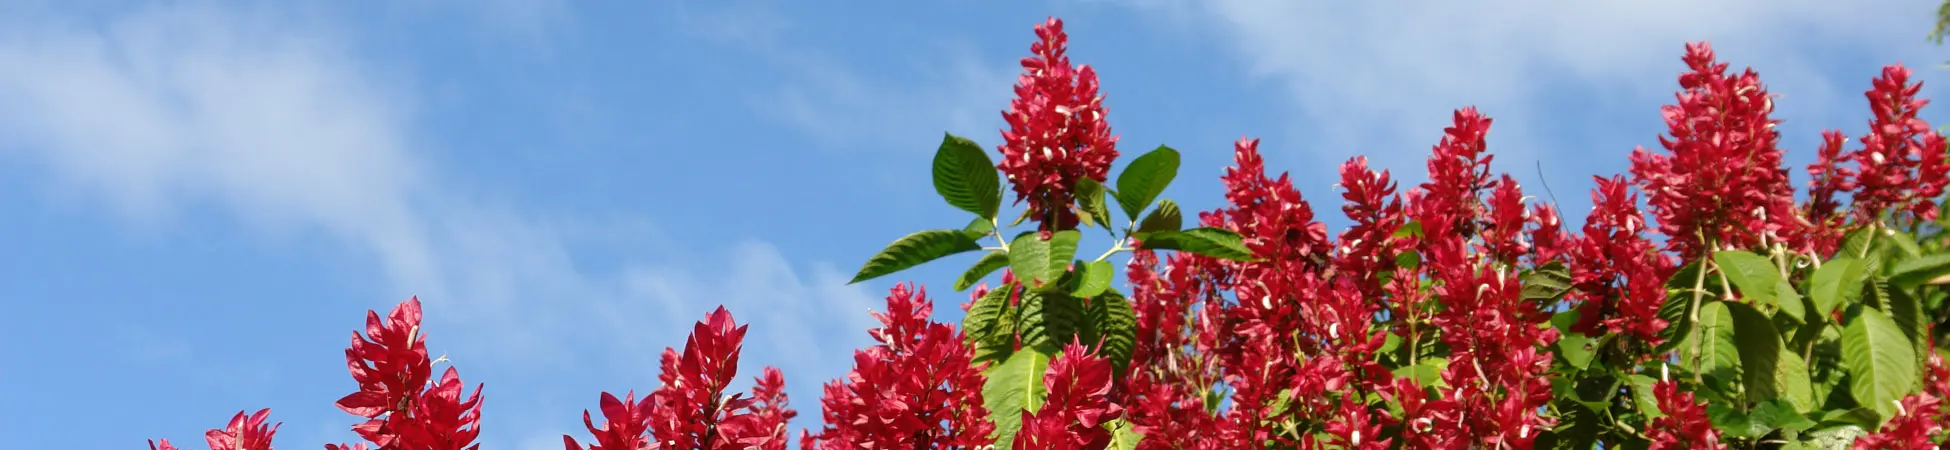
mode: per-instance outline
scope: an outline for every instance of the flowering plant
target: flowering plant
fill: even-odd
[[[1040,23],[1008,109],[997,162],[974,140],[947,135],[933,158],[933,186],[948,204],[976,216],[967,226],[907,234],[870,258],[853,281],[866,281],[960,253],[982,253],[952,288],[970,291],[960,326],[933,320],[934,302],[919,285],[896,284],[850,374],[824,387],[819,424],[799,434],[801,448],[1234,449],[1283,448],[1932,448],[1949,439],[1950,236],[1943,192],[1950,179],[1945,139],[1917,116],[1926,104],[1903,66],[1885,67],[1866,93],[1874,117],[1857,145],[1839,130],[1825,133],[1802,198],[1788,175],[1772,98],[1755,71],[1730,72],[1706,43],[1686,45],[1675,104],[1665,107],[1660,149],[1634,149],[1628,174],[1594,177],[1593,206],[1581,227],[1567,228],[1554,205],[1531,202],[1513,177],[1493,171],[1488,135],[1494,120],[1471,107],[1458,110],[1431,150],[1427,181],[1405,188],[1358,156],[1340,166],[1340,208],[1352,225],[1331,232],[1287,174],[1269,174],[1256,138],[1233,142],[1234,165],[1224,172],[1225,206],[1189,217],[1162,195],[1179,170],[1179,152],[1162,146],[1137,156],[1112,176],[1118,151],[1095,70],[1070,62],[1062,21]],[[590,445],[565,435],[566,449],[786,449],[791,410],[780,371],[766,367],[749,394],[731,392],[745,330],[721,307],[696,325],[685,347],[664,352],[660,387],[643,396],[602,394],[600,425],[585,411]],[[352,429],[365,443],[327,449],[473,449],[481,410],[480,386],[467,395],[453,367],[434,380],[417,300],[407,300],[384,318],[373,311],[345,354],[358,389],[337,404],[365,421]],[[206,436],[212,449],[270,449],[269,410],[237,417]],[[1093,227],[1112,237],[1111,248],[1091,260],[1078,257],[1081,235]],[[1010,190],[1023,211],[1005,226],[1001,199]]]

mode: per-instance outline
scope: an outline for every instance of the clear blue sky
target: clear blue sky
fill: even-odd
[[[783,366],[802,426],[816,425],[819,385],[844,373],[890,283],[910,279],[927,283],[948,320],[960,317],[949,281],[972,256],[852,287],[843,283],[864,258],[904,232],[966,223],[928,188],[927,163],[944,130],[993,146],[1032,25],[1051,14],[1069,20],[1075,60],[1099,67],[1114,129],[1130,154],[1167,142],[1185,152],[1185,171],[1167,195],[1196,210],[1215,207],[1233,139],[1261,136],[1270,168],[1290,171],[1323,216],[1337,216],[1333,166],[1360,152],[1413,184],[1453,108],[1476,104],[1497,120],[1490,146],[1535,196],[1540,173],[1577,225],[1588,206],[1589,175],[1620,172],[1633,145],[1656,145],[1685,40],[1711,39],[1734,66],[1754,65],[1776,93],[1792,162],[1805,164],[1823,127],[1860,134],[1868,115],[1861,93],[1884,62],[1909,61],[1925,80],[1943,79],[1950,51],[1925,42],[1935,0],[1360,2],[1211,1],[857,2],[654,1],[90,2],[0,0],[0,348],[0,432],[9,448],[139,448],[151,436],[193,443],[238,410],[272,407],[288,449],[357,439],[332,401],[353,389],[340,353],[364,313],[418,295],[426,302],[430,348],[457,363],[465,380],[486,381],[486,448],[556,449],[601,391],[652,390],[658,350],[681,343],[689,324],[720,303],[751,324],[743,379],[765,364]],[[1934,81],[1924,95],[1946,97]]]

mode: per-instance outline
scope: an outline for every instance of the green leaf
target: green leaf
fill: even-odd
[[[1135,450],[1143,435],[1137,432],[1131,424],[1122,419],[1116,419],[1104,424],[1111,432],[1111,442],[1106,450]]]
[[[1764,430],[1762,434],[1768,431],[1781,430],[1796,432],[1807,430],[1817,424],[1808,419],[1792,405],[1780,400],[1773,400],[1758,404],[1749,414],[1748,418],[1751,424],[1758,429]]]
[[[1074,192],[1078,201],[1080,223],[1087,225],[1096,224],[1109,229],[1113,224],[1106,201],[1106,188],[1095,179],[1085,177],[1077,180]]]
[[[1210,227],[1203,227],[1181,231],[1162,231],[1149,234],[1142,238],[1139,248],[1157,250],[1161,249],[1178,250],[1215,258],[1243,261],[1249,261],[1253,259],[1252,251],[1245,246],[1240,235],[1227,230]]]
[[[930,230],[910,234],[895,241],[870,259],[848,284],[856,283],[886,275],[943,257],[969,251],[979,250],[982,246],[962,230]]]
[[[1739,367],[1741,360],[1735,335],[1735,321],[1727,302],[1712,301],[1703,303],[1699,312],[1700,320],[1694,338],[1700,341],[1700,372],[1724,380],[1731,380],[1736,378],[1740,372]]]
[[[936,190],[950,205],[975,214],[985,219],[995,219],[1000,203],[1001,195],[999,179],[995,165],[982,148],[971,140],[949,134],[945,136],[933,160],[933,183]]]
[[[1080,234],[1077,230],[1065,230],[1056,232],[1047,240],[1040,239],[1039,233],[1034,231],[1022,233],[1010,242],[1008,254],[1010,266],[1017,277],[1023,280],[1025,285],[1041,289],[1046,289],[1055,285],[1062,275],[1068,271],[1068,264],[1075,255]]]
[[[1008,265],[1008,254],[998,251],[991,251],[973,265],[958,278],[954,286],[954,291],[964,291],[992,273]]]
[[[1742,375],[1750,400],[1759,401],[1782,399],[1795,406],[1797,411],[1810,410],[1814,402],[1805,363],[1797,356],[1785,349],[1780,333],[1767,316],[1747,305],[1729,302],[1726,307],[1732,318]]]
[[[1180,156],[1177,151],[1165,146],[1159,147],[1133,160],[1118,177],[1116,197],[1127,217],[1138,217],[1174,179],[1180,164]]]
[[[1741,250],[1727,250],[1714,253],[1713,260],[1738,290],[1742,298],[1748,299],[1753,304],[1779,308],[1779,303],[1776,294],[1776,289],[1783,281],[1778,268],[1766,257],[1752,252]]]
[[[1162,231],[1175,231],[1181,229],[1183,220],[1180,209],[1176,203],[1168,199],[1159,201],[1159,206],[1146,215],[1136,230],[1137,233],[1148,233]]]
[[[1080,337],[1084,340],[1094,342],[1095,336],[1079,336],[1079,331],[1091,331],[1084,307],[1079,300],[1059,292],[1038,293],[1033,291],[1025,293],[1021,299],[1022,318],[1019,335],[1024,347],[1032,347],[1053,355],[1066,344]]]
[[[1014,351],[1016,315],[1012,313],[1009,303],[1009,293],[1017,287],[1010,285],[1003,285],[980,298],[970,308],[964,318],[962,329],[968,342],[975,347],[975,356],[972,362],[997,361],[1007,358]]]
[[[1658,353],[1665,353],[1675,349],[1684,348],[1683,344],[1692,337],[1694,324],[1689,309],[1695,296],[1691,288],[1698,280],[1701,262],[1697,260],[1678,269],[1667,281],[1667,298],[1655,315],[1671,325],[1659,331],[1659,336],[1663,342],[1654,350]]]
[[[1086,314],[1097,338],[1101,339],[1101,344],[1098,348],[1098,355],[1111,362],[1116,373],[1121,377],[1131,361],[1135,345],[1137,322],[1133,306],[1124,296],[1114,291],[1107,291],[1101,296],[1090,300],[1084,308]]]
[[[981,237],[985,236],[994,231],[994,224],[992,220],[978,217],[972,220],[968,225],[964,227],[963,231],[969,234],[971,238],[979,240]]]
[[[1881,311],[1873,308],[1858,308],[1857,314],[1842,332],[1843,359],[1851,378],[1849,391],[1858,404],[1875,410],[1883,421],[1892,416],[1897,401],[1912,391],[1918,380],[1919,373],[1913,348],[1894,321]]]
[[[1572,281],[1569,269],[1562,262],[1552,261],[1527,272],[1522,277],[1522,296],[1527,300],[1549,300],[1558,298],[1570,290]]]
[[[1838,253],[1838,258],[1847,258],[1862,259],[1868,257],[1875,241],[1875,230],[1871,228],[1861,228],[1849,233],[1846,237]]]
[[[1076,287],[1071,294],[1080,298],[1091,298],[1103,293],[1110,287],[1112,279],[1116,272],[1112,263],[1108,261],[1095,261],[1087,263],[1077,263],[1077,267],[1081,273]]]
[[[1044,381],[1051,355],[1035,351],[1021,351],[1011,356],[1003,363],[987,370],[987,380],[983,389],[984,406],[990,411],[991,418],[996,427],[995,434],[997,443],[1011,443],[1021,426],[1023,411],[1034,412],[1040,409],[1046,395]]]
[[[1930,350],[1930,319],[1919,300],[1905,289],[1888,289],[1888,313],[1911,344],[1916,355],[1918,367],[1926,367]]]
[[[1442,379],[1441,374],[1448,368],[1448,359],[1430,358],[1419,363],[1398,368],[1393,371],[1394,375],[1411,379],[1416,382],[1418,386],[1446,388],[1446,384]]]
[[[1668,416],[1660,410],[1653,389],[1658,380],[1649,376],[1638,374],[1629,374],[1626,380],[1630,387],[1634,407],[1649,419],[1654,419]]]
[[[1570,366],[1580,370],[1584,370],[1589,367],[1595,352],[1592,339],[1583,334],[1569,331],[1579,319],[1579,312],[1575,310],[1570,310],[1556,313],[1550,320],[1555,328],[1561,332],[1559,340],[1554,344],[1557,348],[1557,354],[1563,357]]]
[[[1805,300],[1788,279],[1783,278],[1777,284],[1774,290],[1780,311],[1797,323],[1806,323],[1808,306]]]
[[[1905,260],[1895,265],[1890,274],[1889,280],[1890,284],[1898,288],[1907,289],[1928,283],[1939,284],[1950,280],[1944,278],[1950,275],[1950,253],[1938,253],[1917,258]]]
[[[1825,317],[1832,313],[1840,305],[1849,304],[1859,300],[1861,296],[1863,283],[1866,279],[1866,265],[1862,260],[1851,257],[1845,257],[1828,261],[1815,271],[1810,280],[1810,297],[1816,307],[1814,314]]]

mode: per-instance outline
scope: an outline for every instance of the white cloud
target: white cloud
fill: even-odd
[[[689,258],[680,249],[658,248],[653,259],[594,269],[577,265],[579,243],[603,247],[641,245],[658,231],[637,217],[617,220],[539,216],[442,187],[443,173],[416,148],[438,144],[414,132],[414,91],[408,82],[360,59],[334,28],[274,15],[251,15],[182,5],[132,10],[86,22],[48,13],[0,20],[0,77],[0,163],[40,166],[80,198],[99,198],[125,217],[160,228],[185,211],[213,206],[265,232],[313,235],[342,242],[378,262],[394,297],[367,300],[364,306],[382,308],[417,293],[426,303],[443,351],[462,366],[559,373],[566,367],[641,370],[630,379],[649,380],[661,346],[681,346],[684,334],[712,305],[725,304],[754,327],[747,346],[749,374],[762,364],[785,365],[802,406],[816,404],[819,383],[844,373],[853,344],[864,340],[865,308],[874,298],[828,265],[794,266],[773,246],[752,241]],[[496,404],[558,404],[512,386],[495,391]],[[525,411],[570,416],[594,398],[593,391],[558,411]],[[159,347],[160,356],[181,355]]]
[[[1785,94],[1781,111],[1792,139],[1812,139],[1820,127],[1861,126],[1834,118],[1865,116],[1859,95],[1881,64],[1907,59],[1912,67],[1934,65],[1924,38],[1934,6],[1902,1],[1747,0],[1703,2],[1680,0],[1571,2],[1548,0],[1517,0],[1486,2],[1298,2],[1274,0],[1219,0],[1206,2],[1133,2],[1141,9],[1162,15],[1192,11],[1187,20],[1212,31],[1241,56],[1254,78],[1272,81],[1290,96],[1300,115],[1291,134],[1308,142],[1267,143],[1277,148],[1306,148],[1323,162],[1338,162],[1359,152],[1414,174],[1454,109],[1476,104],[1498,121],[1492,144],[1507,170],[1529,174],[1529,161],[1547,151],[1614,156],[1621,165],[1629,145],[1618,148],[1545,149],[1557,138],[1592,132],[1565,127],[1561,115],[1567,102],[1607,113],[1625,107],[1656,124],[1656,101],[1670,101],[1685,41],[1711,40],[1725,62],[1757,68],[1774,92]],[[1631,129],[1627,143],[1653,145],[1657,129]],[[1838,56],[1868,58],[1858,67],[1828,67]],[[1854,114],[1836,116],[1837,107]]]

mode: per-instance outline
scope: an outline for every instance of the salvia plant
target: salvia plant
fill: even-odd
[[[1592,206],[1581,227],[1565,224],[1556,206],[1531,200],[1511,176],[1495,172],[1486,138],[1493,120],[1473,108],[1458,110],[1433,145],[1426,182],[1405,187],[1358,156],[1339,166],[1339,206],[1352,225],[1329,231],[1287,174],[1269,175],[1255,139],[1234,142],[1235,165],[1224,170],[1225,207],[1190,215],[1162,196],[1179,171],[1179,152],[1158,146],[1110,172],[1120,153],[1094,69],[1070,62],[1062,21],[1038,24],[995,154],[971,139],[946,135],[933,160],[933,187],[947,203],[973,216],[966,226],[907,234],[870,258],[853,281],[873,279],[958,253],[982,255],[951,287],[969,293],[960,325],[934,321],[934,300],[918,285],[896,284],[850,375],[824,385],[819,420],[795,437],[804,449],[1015,449],[1937,448],[1950,438],[1950,349],[1950,236],[1943,192],[1950,179],[1945,139],[1917,115],[1926,104],[1903,66],[1884,67],[1865,94],[1874,117],[1861,137],[1826,131],[1804,187],[1791,183],[1770,94],[1753,69],[1732,73],[1705,43],[1686,45],[1675,103],[1664,107],[1659,149],[1633,149],[1628,174],[1593,177]],[[568,450],[788,448],[790,409],[779,370],[763,369],[750,392],[731,392],[745,330],[721,307],[697,323],[687,343],[663,354],[658,388],[642,394],[601,394],[599,421],[585,412],[588,438],[563,437]],[[337,405],[363,421],[351,429],[365,443],[326,445],[326,449],[475,449],[482,399],[449,367],[435,379],[416,299],[381,317],[373,311],[344,353],[357,388]],[[268,450],[274,431],[265,411],[239,415],[205,436],[212,450]],[[1112,246],[1096,256],[1078,247],[1083,234],[1102,231]]]

